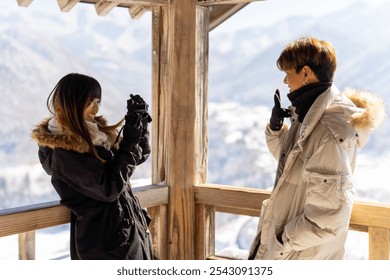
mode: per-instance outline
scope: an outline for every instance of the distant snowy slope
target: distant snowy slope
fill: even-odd
[[[120,9],[110,17],[98,17],[92,8],[82,5],[70,13],[61,13],[56,2],[50,3],[42,9],[34,9],[34,2],[28,10],[7,4],[2,1],[0,5],[0,98],[1,102],[0,127],[0,167],[6,165],[30,164],[37,158],[29,137],[31,129],[38,121],[47,116],[46,99],[52,89],[61,77],[70,72],[77,72],[91,75],[99,80],[103,89],[102,113],[113,123],[119,121],[124,115],[126,108],[126,100],[131,92],[138,92],[150,100],[151,81],[150,54],[150,29],[146,21],[132,21],[126,10]],[[144,20],[149,18],[147,14]]]

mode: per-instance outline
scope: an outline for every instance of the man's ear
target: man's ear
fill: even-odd
[[[304,76],[305,77],[306,77],[311,73],[313,72],[309,66],[305,65],[302,69]]]
[[[309,66],[305,65],[302,69],[304,77],[305,78],[307,77],[310,81],[311,82],[317,82],[318,80],[318,79],[315,73],[314,72]]]

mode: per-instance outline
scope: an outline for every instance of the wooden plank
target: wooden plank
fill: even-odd
[[[243,209],[250,210],[260,211],[261,207],[262,201],[269,198],[270,192],[265,190],[246,188],[230,186],[211,184],[204,184],[202,185],[197,185],[195,188],[195,199],[196,203],[200,203],[222,207],[227,207]]]
[[[210,31],[217,27],[218,26],[226,20],[232,16],[247,5],[250,3],[241,3],[239,4],[231,4],[212,6],[210,7],[209,28]]]
[[[61,11],[64,12],[69,12],[76,4],[80,2],[80,0],[57,0],[57,2],[59,6]]]
[[[142,207],[146,208],[163,205],[168,204],[168,187],[164,185],[157,185],[153,184],[155,185],[149,185],[135,188],[134,191],[135,194],[138,198]]]
[[[17,0],[18,5],[21,7],[27,7],[31,4],[33,0]]]
[[[363,232],[368,232],[368,228],[367,226],[352,224],[350,222],[349,226],[349,230]]]
[[[360,225],[386,228],[390,228],[390,204],[381,203],[373,202],[362,202],[356,201],[354,204],[350,223]]]
[[[30,232],[19,233],[18,239],[19,249],[19,260],[35,260],[35,231],[28,231]]]
[[[170,83],[168,77],[171,56],[168,51],[170,49],[168,37],[168,12],[167,7],[154,7],[152,10],[152,120],[152,133],[153,137],[152,142],[152,182],[155,184],[167,183],[166,177],[168,164],[167,151],[167,147],[166,143],[168,130],[166,109],[168,104],[169,92]],[[151,231],[155,254],[158,259],[168,259],[168,207],[149,208],[152,219]]]
[[[195,150],[193,151],[195,160],[195,176],[193,184],[197,185],[206,183],[207,179],[208,161],[208,87],[209,37],[209,9],[205,7],[197,7],[196,10],[195,53],[195,104],[188,104],[191,106],[195,105],[195,123],[194,138],[195,144],[194,146]]]
[[[215,207],[207,205],[201,204],[196,204],[196,239],[195,260],[205,260],[209,256],[215,254]]]
[[[101,16],[105,16],[115,7],[119,5],[119,2],[117,1],[111,1],[101,0],[95,4],[95,9],[98,15]]]
[[[235,4],[249,3],[253,2],[264,1],[266,0],[197,0],[198,5],[208,6],[217,5]]]
[[[36,230],[44,228],[56,226],[62,224],[69,223],[70,219],[70,211],[64,206],[57,205],[59,206],[48,207],[30,211],[11,214],[5,215],[0,215],[0,237]]]
[[[195,186],[195,202],[212,205],[216,206],[227,211],[235,211],[234,209],[248,210],[253,211],[260,211],[261,207],[261,202],[269,197],[271,191],[264,190],[231,186],[212,184],[203,184]],[[356,201],[354,204],[350,224],[363,230],[369,226],[386,228],[390,228],[390,204],[374,202],[368,202]]]
[[[207,257],[207,260],[233,260],[235,259],[224,257],[223,257],[215,255],[211,255]]]
[[[146,12],[151,10],[151,8],[146,7],[138,5],[131,5],[128,10],[129,10],[129,13],[132,19],[137,20],[141,18]]]
[[[57,202],[44,203],[23,207],[19,207],[11,209],[0,210],[0,237],[7,236],[40,229],[65,224],[70,222],[70,210],[56,201]],[[150,186],[139,187],[134,189],[134,193],[138,198],[142,207],[146,208],[161,205],[168,204],[168,186],[148,185]]]
[[[171,0],[105,0],[103,1],[114,2],[118,2],[118,6],[128,8],[133,5],[141,5],[147,7],[154,7],[159,6],[166,5],[170,4]],[[102,0],[80,0],[79,2],[81,3],[90,4],[95,4]]]
[[[167,258],[168,245],[167,232],[167,205],[160,206],[148,208],[148,213],[152,216],[152,221],[149,227],[152,237],[153,249],[155,258],[161,260],[166,260]]]
[[[216,211],[219,212],[227,213],[231,214],[248,216],[257,217],[259,217],[260,213],[260,210],[256,210],[246,209],[228,206],[216,206]]]
[[[388,260],[390,256],[389,255],[389,242],[390,238],[389,229],[387,228],[380,228],[370,227],[368,228],[369,240],[369,259],[372,260]]]
[[[168,12],[166,7],[155,7],[152,11],[152,120],[153,118],[152,125],[152,181],[155,185],[162,182],[166,184],[167,152],[167,145],[165,145],[168,138],[167,110],[170,86],[169,73],[169,66],[171,63],[171,56],[167,54],[170,47],[170,41],[168,41]]]

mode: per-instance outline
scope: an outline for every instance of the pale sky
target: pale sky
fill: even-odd
[[[224,27],[233,30],[239,29],[251,26],[266,26],[274,23],[288,16],[295,15],[302,15],[321,16],[344,8],[353,3],[363,2],[375,6],[379,6],[389,1],[387,0],[268,0],[264,1],[253,2],[246,6],[241,11],[224,22]],[[214,30],[217,31],[218,27]]]

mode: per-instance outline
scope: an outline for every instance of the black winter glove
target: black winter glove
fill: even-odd
[[[277,89],[274,95],[274,107],[273,107],[271,116],[270,121],[270,128],[274,131],[279,131],[281,128],[283,124],[284,118],[291,117],[290,111],[289,109],[281,108],[280,93],[278,89]]]
[[[140,116],[136,114],[134,114],[131,116],[126,115],[125,118],[125,124],[123,130],[123,136],[122,145],[126,146],[126,148],[128,148],[132,145],[134,144],[138,144],[142,135],[143,131],[143,129]]]
[[[148,113],[148,108],[149,106],[140,95],[136,95],[130,94],[130,99],[127,100],[127,107],[128,111],[127,113],[128,115],[132,115],[134,113],[140,114],[141,116],[142,122],[144,127],[148,126],[146,124],[152,121],[151,117]]]
[[[139,164],[143,163],[145,161],[149,158],[151,151],[149,140],[149,133],[147,129],[146,130],[144,129],[143,133],[140,138],[139,146],[141,147],[142,151],[142,157],[138,163]]]
[[[128,149],[134,144],[139,144],[142,139],[144,141],[145,135],[147,132],[147,128],[148,124],[151,120],[150,116],[147,112],[148,108],[148,104],[144,101],[142,97],[138,95],[132,95],[132,93],[127,101],[127,113],[125,117],[125,123],[123,131],[123,138],[122,142],[123,148]],[[145,145],[143,142],[143,147]]]

